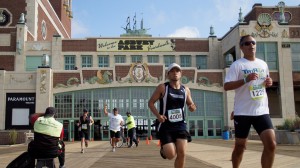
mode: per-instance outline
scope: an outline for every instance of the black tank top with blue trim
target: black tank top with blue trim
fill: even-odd
[[[161,115],[165,115],[168,119],[163,123],[162,123],[159,129],[167,130],[171,131],[186,130],[186,126],[184,108],[186,100],[186,92],[185,88],[182,84],[179,89],[175,89],[170,86],[169,82],[165,82],[165,93],[164,97],[160,99],[160,113]]]

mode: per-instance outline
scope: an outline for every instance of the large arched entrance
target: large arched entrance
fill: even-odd
[[[65,134],[65,140],[79,140],[78,133],[78,129],[76,124],[82,114],[83,109],[88,109],[95,122],[95,123],[91,130],[91,138],[95,140],[109,140],[108,117],[104,116],[103,109],[103,105],[107,104],[109,113],[114,107],[118,108],[120,114],[126,119],[126,112],[130,111],[135,118],[137,126],[137,134],[139,138],[143,139],[155,134],[153,124],[155,117],[150,111],[148,107],[148,101],[153,92],[156,87],[120,87],[116,88],[110,87],[112,88],[106,88],[92,89],[68,92],[54,94],[54,105],[57,109],[57,120],[64,122]],[[188,128],[193,138],[218,138],[222,135],[224,111],[223,106],[223,94],[224,93],[191,89],[193,99],[197,107],[196,112],[191,113],[187,111],[187,122]],[[157,102],[155,106],[159,107],[159,102]]]

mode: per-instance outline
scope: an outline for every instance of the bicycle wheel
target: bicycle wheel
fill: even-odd
[[[123,140],[121,136],[119,139],[119,142],[117,142],[116,147],[120,148],[121,147],[123,146]]]
[[[123,139],[120,137],[119,141],[116,145],[116,147],[120,148],[121,147],[123,146]],[[110,139],[110,144],[112,144],[112,139]]]

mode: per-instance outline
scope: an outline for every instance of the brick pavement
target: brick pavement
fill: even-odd
[[[125,147],[119,148],[113,153],[107,141],[95,141],[90,143],[89,147],[84,154],[80,153],[80,142],[66,142],[66,166],[69,168],[95,168],[99,167],[104,168],[108,167],[112,168],[139,167],[144,168],[151,167],[160,168],[173,167],[174,160],[171,161],[162,159],[159,154],[159,147],[157,147],[157,141],[153,140],[148,146],[145,141],[141,141],[138,148],[129,148]],[[207,140],[193,140],[193,142],[188,144],[186,163],[186,168],[202,167],[205,168],[215,168],[219,167],[226,168],[232,167],[230,159],[234,141],[232,140],[226,141],[218,139],[213,139]],[[300,167],[300,145],[279,145],[276,153],[274,165],[273,167],[278,168],[282,167],[287,168],[291,168]],[[262,147],[260,141],[249,141],[241,167],[246,168],[260,167],[260,159]],[[16,145],[14,146],[0,146],[0,168],[5,168],[8,163],[16,157],[27,148],[25,145]],[[56,166],[58,162],[56,158]]]

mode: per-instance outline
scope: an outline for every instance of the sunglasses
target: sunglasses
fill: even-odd
[[[244,43],[243,41],[242,46],[249,46],[250,44],[255,45],[256,45],[256,42],[254,41],[247,41],[245,42]]]

